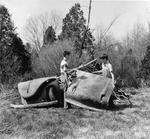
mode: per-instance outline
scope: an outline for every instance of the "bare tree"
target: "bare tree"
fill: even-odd
[[[146,50],[146,46],[150,43],[149,40],[148,33],[142,24],[136,23],[131,31],[127,33],[127,34],[123,41],[123,45],[126,50],[130,49],[131,48],[133,49],[136,54],[136,55],[140,61],[142,59]]]
[[[114,38],[112,33],[110,31],[108,34],[108,32],[110,28],[109,26],[109,29],[104,27],[103,25],[100,26],[98,26],[96,30],[97,31],[96,34],[97,43],[96,47],[96,51],[99,53],[106,51],[109,51],[107,50],[113,47],[114,45],[114,48],[117,44],[118,46],[118,42],[116,42],[115,38]]]
[[[57,11],[53,11],[50,13],[44,13],[40,15],[32,17],[31,16],[28,20],[27,18],[27,22],[24,28],[24,32],[25,38],[37,52],[39,52],[43,44],[43,37],[46,30],[49,26],[52,26],[54,29],[56,33],[60,30],[61,24],[61,16],[57,13],[55,12]]]
[[[112,46],[113,45],[112,42],[114,41],[110,41],[115,39],[112,39],[112,35],[108,34],[111,28],[112,28],[116,21],[119,17],[119,15],[117,16],[112,20],[108,26],[109,27],[104,28],[102,25],[98,27],[97,28],[97,33],[96,31],[97,37],[97,43],[98,45],[96,46],[101,47],[107,46],[105,48],[108,49],[107,47],[109,47],[111,45]]]
[[[105,27],[101,24],[102,25],[98,25],[95,30],[96,32],[95,31],[96,39],[97,43],[100,43],[102,39],[103,33],[105,29]]]

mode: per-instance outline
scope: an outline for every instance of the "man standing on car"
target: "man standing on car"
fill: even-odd
[[[64,86],[63,85],[64,91],[64,108],[67,108],[67,105],[65,101],[65,92],[67,91],[68,85],[68,74],[67,76],[68,72],[68,61],[70,54],[70,52],[68,51],[64,51],[63,56],[64,56],[63,59],[60,64],[61,79],[61,83],[62,82]]]

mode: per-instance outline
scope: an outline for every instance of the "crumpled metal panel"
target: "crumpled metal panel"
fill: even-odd
[[[91,102],[95,102],[99,103],[108,104],[110,97],[113,91],[112,80],[108,78],[104,77],[103,76],[90,73],[78,70],[77,71],[77,78],[75,79],[74,80],[68,89],[67,93],[66,94],[66,98],[70,98],[77,101],[83,102],[87,102],[87,101]]]

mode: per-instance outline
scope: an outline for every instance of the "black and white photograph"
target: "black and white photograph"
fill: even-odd
[[[0,0],[0,139],[150,139],[150,0],[49,0]]]

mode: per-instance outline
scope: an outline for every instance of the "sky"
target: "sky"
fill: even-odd
[[[90,21],[90,28],[94,30],[93,33],[96,38],[96,35],[99,27],[107,28],[110,24],[113,19],[118,16],[117,20],[116,21],[111,28],[110,31],[114,35],[116,39],[120,39],[124,37],[126,33],[132,30],[133,26],[137,23],[143,24],[145,28],[148,28],[148,22],[150,22],[150,1],[142,1],[136,0],[130,1],[131,0],[126,1],[120,0],[113,1],[115,0],[92,0],[91,18]],[[13,20],[16,27],[17,27],[17,31],[21,38],[24,40],[23,31],[24,33],[24,27],[28,18],[34,16],[47,12],[55,11],[60,14],[60,15],[63,19],[67,13],[68,13],[70,8],[76,3],[79,2],[81,5],[81,9],[83,10],[85,18],[87,19],[88,15],[88,10],[89,0],[0,0],[0,4],[5,5],[6,7],[9,11],[12,16],[12,20]]]

